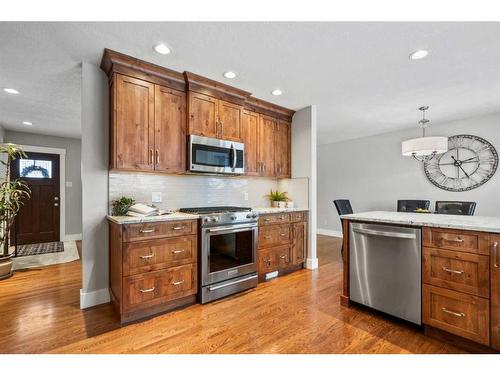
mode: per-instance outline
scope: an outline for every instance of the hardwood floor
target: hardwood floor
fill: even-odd
[[[6,323],[0,325],[0,351],[11,353],[39,353],[43,352],[62,353],[460,353],[459,349],[425,336],[417,329],[361,308],[344,308],[339,305],[342,277],[342,265],[340,261],[340,240],[318,235],[319,269],[314,271],[304,270],[261,284],[255,290],[205,305],[196,305],[138,323],[119,327],[108,303],[82,312],[79,308],[79,294],[81,274],[81,261],[41,269],[17,273],[10,279],[0,283],[0,313]]]

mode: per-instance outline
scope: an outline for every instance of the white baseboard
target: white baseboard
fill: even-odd
[[[317,234],[329,236],[336,237],[342,237],[342,232],[340,231],[327,229],[317,228]]]
[[[102,289],[90,292],[84,292],[80,288],[80,308],[83,309],[101,304],[110,302],[110,296],[108,288],[104,288],[106,289]]]
[[[82,233],[79,233],[75,234],[66,234],[64,239],[65,241],[69,241],[74,240],[74,241],[78,240],[82,240]]]
[[[306,268],[311,270],[319,268],[318,267],[318,258],[307,258],[306,261]]]

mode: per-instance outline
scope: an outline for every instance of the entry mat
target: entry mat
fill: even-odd
[[[36,255],[53,253],[64,252],[64,243],[60,241],[56,242],[39,243],[33,244],[19,245],[17,249],[17,257]]]

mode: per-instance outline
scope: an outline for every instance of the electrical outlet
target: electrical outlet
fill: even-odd
[[[161,203],[162,201],[162,193],[160,192],[152,192],[152,203]]]
[[[248,192],[244,192],[244,200],[247,201],[248,201],[249,197]]]

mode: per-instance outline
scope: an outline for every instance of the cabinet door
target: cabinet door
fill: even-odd
[[[491,344],[494,349],[500,350],[500,235],[495,235],[491,234],[491,253],[490,264],[491,286]]]
[[[293,225],[292,230],[292,256],[293,264],[297,265],[302,264],[305,260],[307,248],[307,226],[306,222],[297,222],[292,224]]]
[[[291,250],[290,246],[282,246],[284,247],[277,248],[276,251],[276,258],[277,264],[279,269],[285,269],[289,267],[292,263],[291,254]]]
[[[282,178],[289,178],[291,173],[290,172],[290,123],[280,120],[279,121],[276,126],[275,137],[276,142],[275,161],[275,166],[276,176]]]
[[[112,163],[119,169],[149,170],[153,170],[154,126],[154,85],[148,82],[118,74],[116,77],[114,138],[116,163]]]
[[[263,176],[274,177],[275,175],[274,163],[275,153],[275,129],[277,125],[277,120],[269,116],[261,115],[259,119],[258,140],[258,145],[259,175]]]
[[[258,263],[258,272],[260,275],[264,275],[267,273],[272,272],[278,269],[276,259],[276,255],[274,249],[269,249],[265,250],[259,250],[258,255],[259,260]]]
[[[244,156],[245,154],[245,174],[250,175],[258,175],[258,160],[257,155],[258,133],[258,129],[259,115],[253,111],[244,110],[242,116],[242,128],[241,126],[242,141],[245,146]]]
[[[220,124],[219,136],[221,139],[239,142],[241,142],[241,125],[242,119],[243,107],[235,104],[219,100],[218,103],[218,116]]]
[[[185,93],[179,91],[156,85],[155,88],[155,153],[154,158],[155,170],[169,172],[181,172],[185,171],[186,153],[185,115]]]
[[[218,136],[218,100],[212,97],[194,92],[189,92],[189,134],[191,134],[208,137],[217,138]]]

